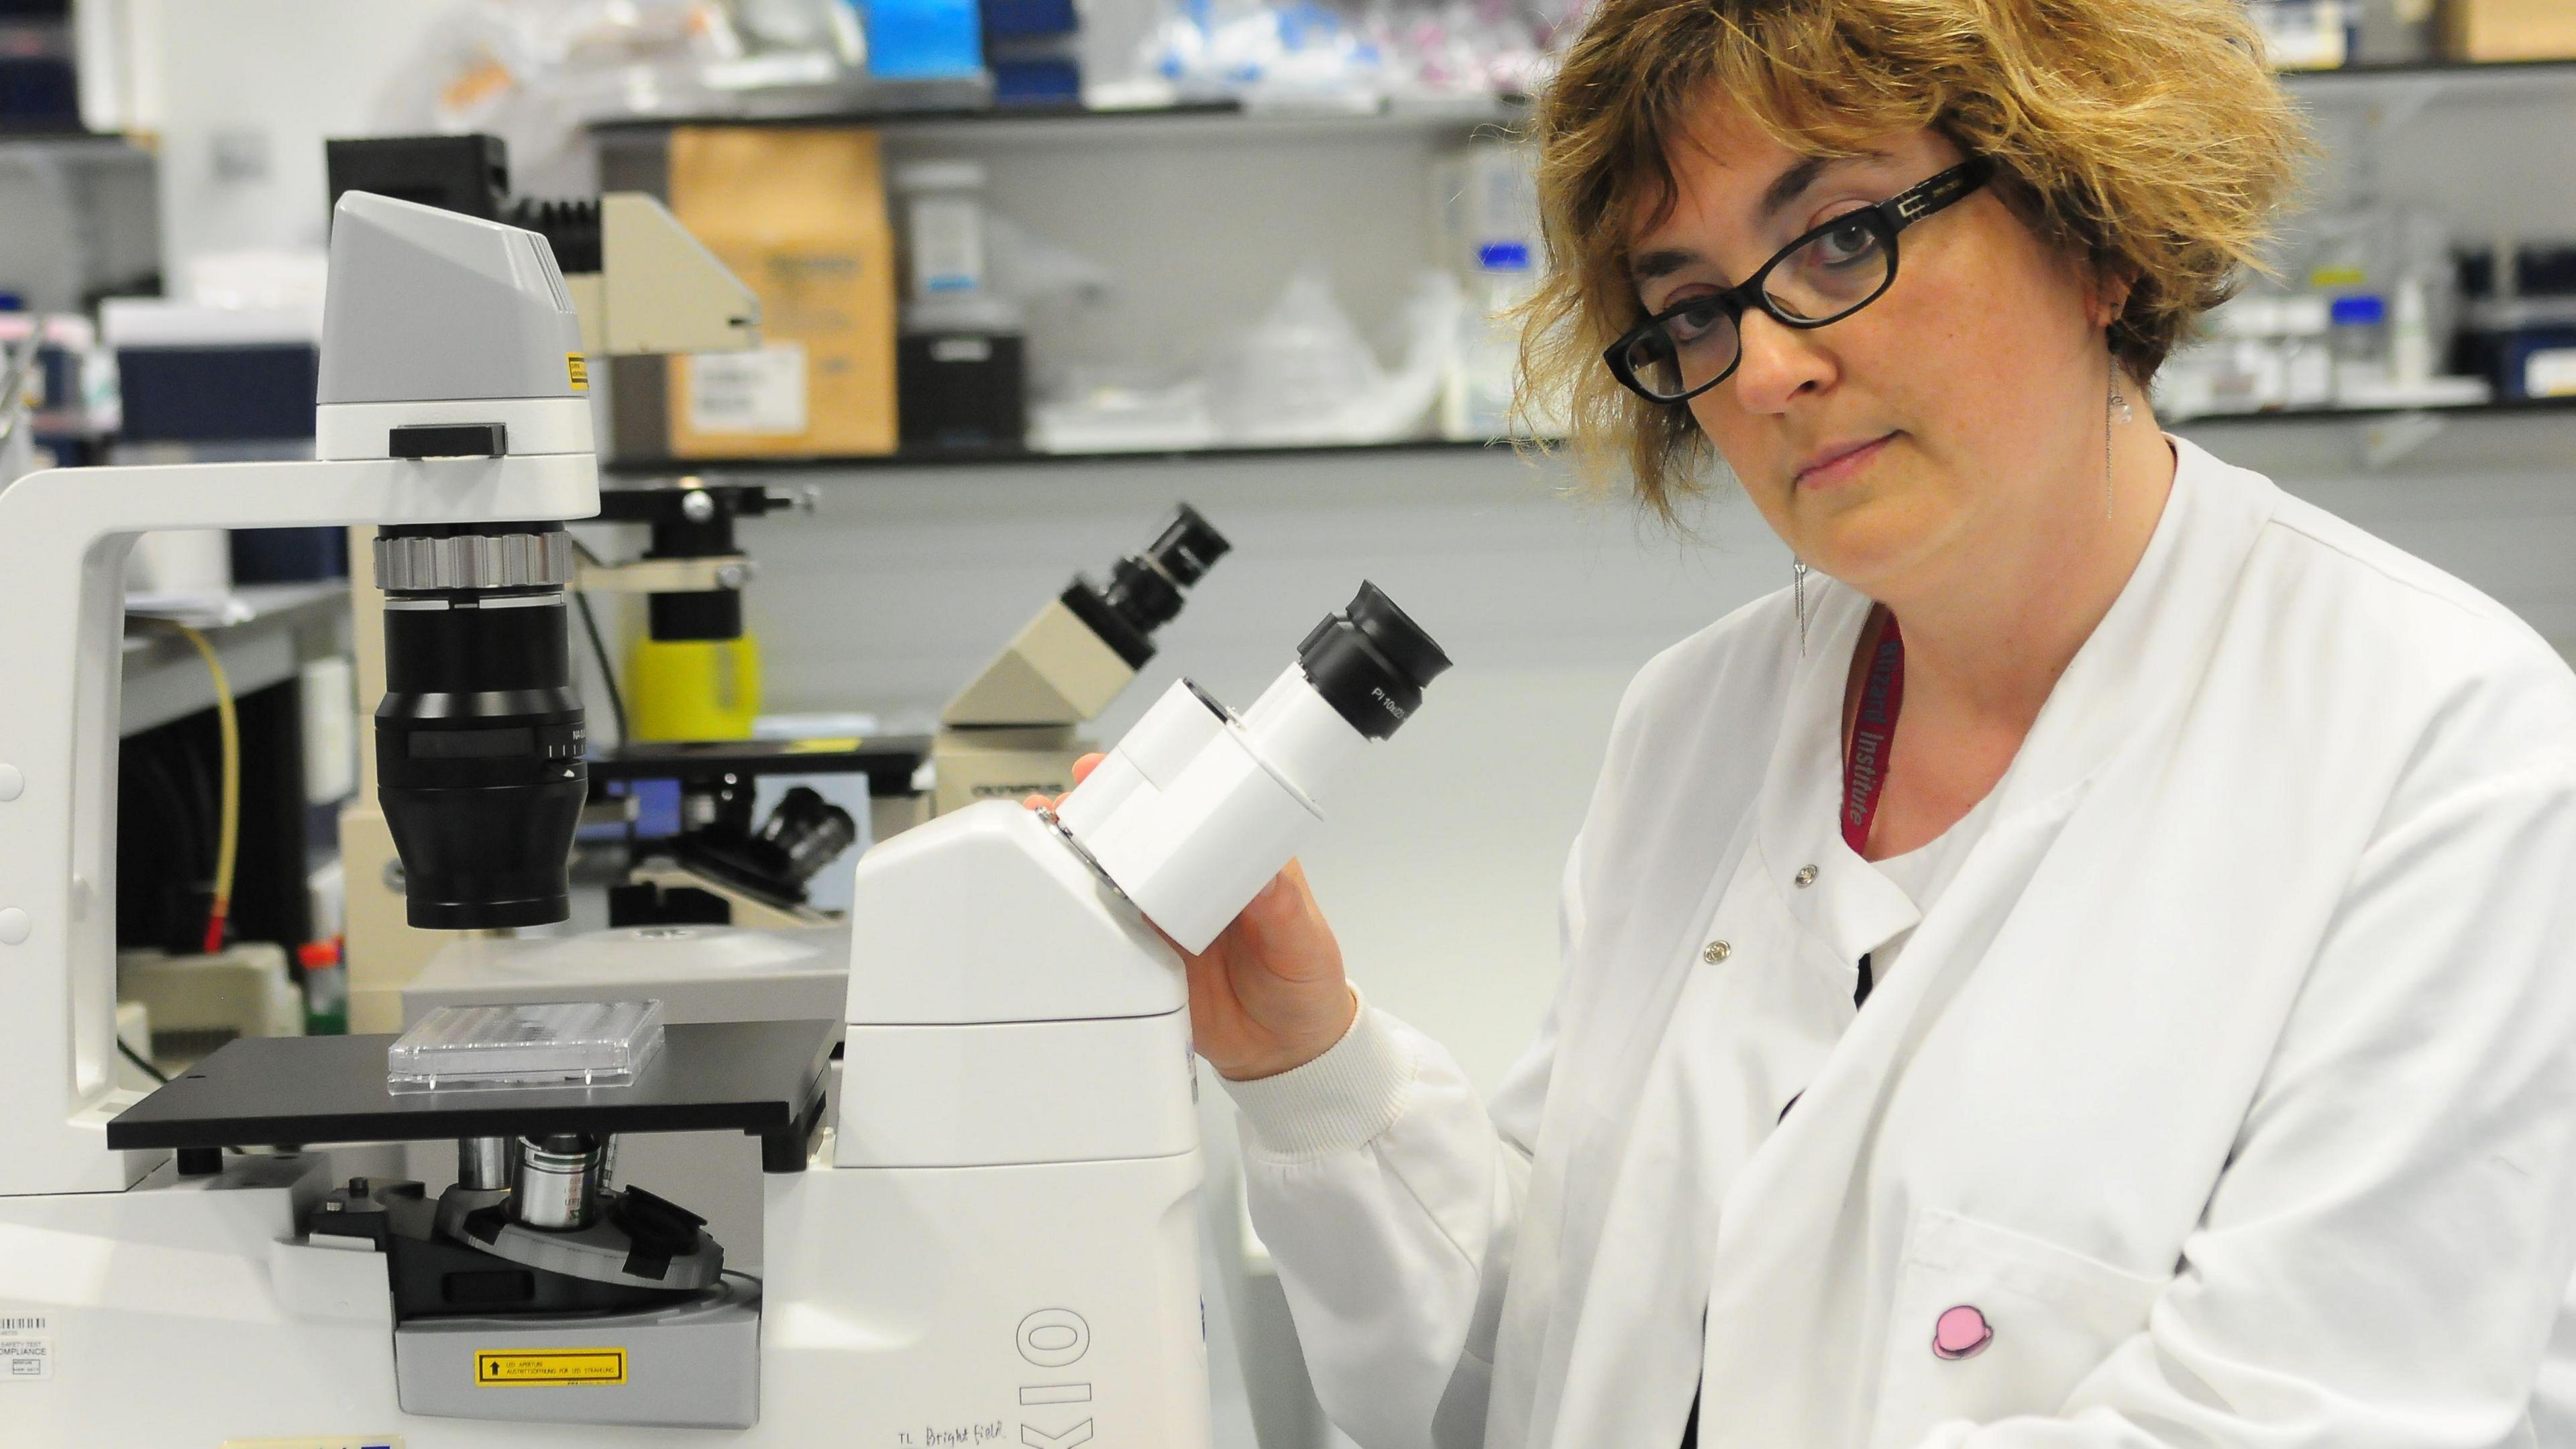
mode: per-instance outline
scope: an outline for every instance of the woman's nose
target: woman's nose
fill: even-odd
[[[1815,344],[1813,333],[1788,328],[1763,312],[1749,309],[1739,323],[1741,360],[1731,382],[1740,405],[1752,413],[1784,412],[1792,399],[1804,393],[1820,390],[1831,383],[1836,371],[1828,355]]]

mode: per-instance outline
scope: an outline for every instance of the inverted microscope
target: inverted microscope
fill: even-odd
[[[576,319],[549,248],[530,231],[355,192],[334,225],[315,461],[40,472],[0,493],[0,678],[0,1059],[13,1107],[0,1121],[0,1421],[11,1449],[108,1443],[441,1449],[629,1444],[641,1425],[669,1445],[1206,1445],[1208,1412],[1193,1198],[1200,1178],[1181,948],[1202,948],[1314,830],[1332,778],[1411,715],[1447,658],[1374,587],[1317,625],[1261,699],[1240,715],[1178,684],[1054,812],[978,802],[881,844],[858,865],[842,1019],[667,1023],[653,1001],[457,1011],[402,1036],[236,1040],[147,1097],[113,1085],[112,806],[122,555],[145,528],[374,524],[386,606],[379,798],[406,872],[408,918],[423,928],[510,928],[564,917],[570,837],[586,783],[584,715],[572,685],[562,594],[575,565],[561,526],[599,505]],[[758,1141],[766,1254],[746,1273],[686,1203],[695,1184],[621,1180],[619,1141],[667,1133],[739,1133]],[[343,1169],[406,1141],[454,1144],[453,1187]]]

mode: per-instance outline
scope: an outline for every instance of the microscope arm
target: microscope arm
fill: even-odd
[[[0,1196],[23,1192],[121,1189],[131,1182],[126,1166],[103,1146],[103,1123],[129,1102],[113,1090],[114,944],[113,820],[125,558],[137,533],[166,528],[264,527],[578,517],[596,511],[596,460],[586,452],[479,459],[321,461],[62,470],[32,474],[0,491],[0,620],[0,724],[0,940],[0,1053],[25,1095],[0,1116]]]

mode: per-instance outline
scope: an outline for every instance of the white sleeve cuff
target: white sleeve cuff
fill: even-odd
[[[1354,985],[1355,1017],[1342,1039],[1316,1059],[1284,1073],[1249,1081],[1220,1080],[1248,1125],[1253,1146],[1272,1158],[1301,1161],[1365,1146],[1397,1122],[1417,1073],[1417,1061],[1393,1028],[1392,1021],[1369,1007]]]

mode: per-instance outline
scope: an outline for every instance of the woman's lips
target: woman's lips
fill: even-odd
[[[1801,468],[1793,479],[1793,487],[1827,486],[1847,480],[1873,460],[1896,435],[1892,432],[1871,441],[1829,449],[1814,461]]]

